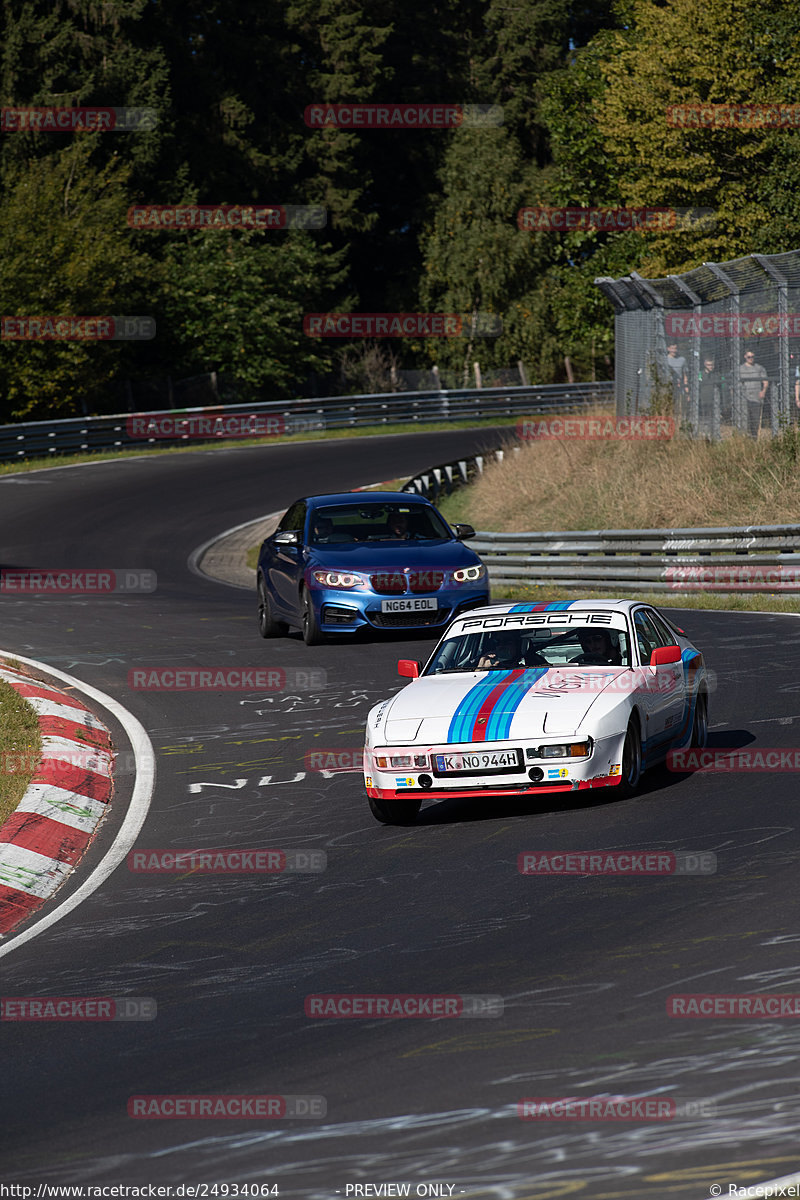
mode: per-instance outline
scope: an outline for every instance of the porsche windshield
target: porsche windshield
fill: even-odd
[[[435,509],[414,503],[372,504],[368,503],[353,505],[322,506],[313,512],[310,534],[312,543],[318,545],[351,543],[355,542],[428,541],[451,539],[452,535]]]
[[[519,667],[540,668],[575,666],[630,667],[630,653],[626,630],[608,626],[570,624],[564,626],[495,628],[478,630],[449,638],[442,643],[425,674],[483,670],[512,670]]]

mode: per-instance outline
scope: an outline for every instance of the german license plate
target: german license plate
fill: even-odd
[[[381,603],[381,612],[386,613],[394,613],[424,611],[434,611],[438,609],[438,598],[424,598],[408,597],[395,599],[384,599]]]
[[[502,768],[517,767],[520,763],[520,751],[515,749],[501,751],[437,754],[436,759],[437,772],[444,773],[472,772]]]

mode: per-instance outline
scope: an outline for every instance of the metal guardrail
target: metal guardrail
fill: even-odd
[[[800,594],[800,525],[767,525],[761,526],[676,529],[498,532],[479,531],[470,545],[485,562],[493,584],[536,586],[546,585],[614,592],[624,595],[639,591],[677,594],[770,592],[790,596]],[[507,447],[432,468],[407,482],[403,490],[426,496],[434,501],[480,476],[489,461],[501,461],[509,453],[519,452],[519,447]]]
[[[486,418],[500,420],[533,411],[544,412],[591,407],[603,402],[614,403],[612,382],[586,383],[390,393],[227,405],[31,422],[0,426],[0,462],[101,450],[183,445],[224,440],[226,419],[240,417],[259,416],[270,426],[268,433],[236,433],[237,440],[262,436],[281,436],[298,432],[389,424],[423,425],[427,423]],[[133,418],[176,418],[207,418],[215,423],[215,432],[200,437],[197,432],[177,434],[172,437],[132,436]]]

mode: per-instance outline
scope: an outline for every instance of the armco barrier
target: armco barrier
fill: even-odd
[[[332,397],[166,410],[171,417],[211,415],[222,418],[254,414],[277,419],[304,432],[389,424],[416,426],[433,423],[491,418],[501,423],[530,412],[567,411],[613,403],[613,384],[606,382],[496,388],[426,391]],[[164,412],[132,413],[31,422],[0,426],[0,462],[113,449],[184,445],[199,439],[184,434],[171,438],[137,438],[128,433],[130,418],[160,415]],[[207,441],[222,440],[222,430],[219,437],[208,437]]]
[[[493,585],[545,585],[629,593],[638,591],[674,594],[768,592],[790,596],[800,594],[800,525],[768,525],[764,526],[670,529],[574,531],[537,531],[514,533],[479,531],[470,544],[486,564]],[[435,467],[411,479],[402,489],[436,500],[479,476],[488,462],[501,460],[509,453],[519,453],[519,447],[507,447]]]
[[[515,534],[480,532],[470,544],[485,562],[494,585],[543,584],[627,593],[640,591],[676,594],[759,592],[777,592],[783,595],[800,594],[800,525],[731,528],[528,532]]]

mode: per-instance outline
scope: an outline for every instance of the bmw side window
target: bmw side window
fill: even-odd
[[[306,506],[303,502],[299,501],[293,504],[287,511],[281,520],[276,531],[283,532],[293,530],[298,530],[302,531]]]
[[[305,522],[307,505],[303,502],[296,502],[287,513],[282,524],[282,530],[289,530],[299,532],[302,541]]]

